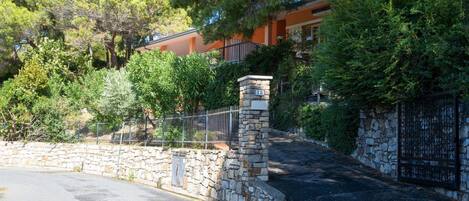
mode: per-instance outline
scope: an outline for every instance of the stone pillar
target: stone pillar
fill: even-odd
[[[240,86],[239,138],[239,151],[241,166],[241,179],[244,181],[253,181],[255,180],[268,181],[268,144],[269,122],[269,114],[268,107],[270,91],[270,84],[271,76],[265,76],[249,75],[238,79]]]

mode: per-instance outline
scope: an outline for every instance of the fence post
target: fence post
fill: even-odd
[[[130,145],[131,144],[132,132],[131,130],[132,122],[133,121],[129,120],[129,125],[128,123],[129,127],[128,144]]]
[[[99,124],[97,121],[96,126],[96,144],[99,144]]]
[[[233,110],[231,105],[229,108],[229,121],[228,136],[230,145],[231,147],[232,134],[233,118]]]
[[[165,134],[166,119],[163,115],[162,130],[162,134],[161,138],[162,137],[161,141],[162,145],[162,148],[164,148]]]
[[[147,146],[148,138],[147,128],[148,118],[147,119],[146,115],[144,115],[145,121],[144,129],[145,137],[145,141],[144,146],[146,147]]]
[[[208,131],[209,119],[208,110],[206,110],[205,121],[205,149],[209,148],[208,147]]]
[[[119,147],[118,155],[117,170],[116,177],[119,178],[120,166],[121,151],[122,147],[123,136],[123,132],[121,130],[120,134],[120,138]],[[125,125],[125,123],[122,124]]]
[[[182,148],[184,148],[185,133],[185,126],[184,115],[181,116],[182,124]]]

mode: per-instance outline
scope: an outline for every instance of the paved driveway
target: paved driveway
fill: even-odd
[[[56,171],[42,171],[29,169],[7,168],[0,168],[0,201],[187,201],[188,199],[157,189],[137,184],[127,182],[115,179],[79,173]]]
[[[295,142],[290,139],[279,136],[271,136],[270,141],[269,155],[270,159],[269,164],[270,179],[268,183],[284,193],[289,201],[441,201],[447,201],[449,199],[433,192],[411,185],[407,185],[395,182],[389,178],[380,176],[378,172],[370,168],[365,167],[353,159],[347,156],[333,152],[316,145],[308,143]]]

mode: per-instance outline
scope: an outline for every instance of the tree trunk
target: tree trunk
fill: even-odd
[[[111,67],[117,67],[118,65],[117,54],[115,50],[116,43],[115,45],[115,43],[116,33],[112,33],[112,35],[110,41],[106,42],[106,47],[109,53],[108,65]]]
[[[38,48],[36,47],[38,46],[34,43],[35,42],[29,39],[27,39],[27,43],[34,49]]]
[[[126,62],[130,59],[132,52],[132,39],[133,39],[132,35],[128,35],[125,40],[126,52]]]

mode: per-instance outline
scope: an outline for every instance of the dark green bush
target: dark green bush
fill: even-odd
[[[365,106],[378,105],[389,105],[404,100],[439,91],[467,90],[469,86],[469,37],[468,14],[463,5],[468,0],[416,0],[412,1],[366,0],[332,0],[332,12],[324,21],[321,27],[321,33],[324,40],[315,52],[315,65],[320,71],[320,76],[326,84],[328,89],[333,91],[337,95]]]
[[[336,150],[346,154],[350,154],[355,148],[355,141],[357,134],[359,122],[359,110],[355,107],[349,103],[340,102],[336,102],[325,108],[321,116],[321,130],[326,133],[327,142],[330,147]]]
[[[208,109],[214,109],[231,106],[239,104],[239,84],[237,81],[237,79],[246,75],[250,72],[246,65],[241,64],[227,63],[223,63],[215,67],[214,72],[216,77],[208,84],[207,91],[210,93],[205,93],[204,102],[204,106]]]
[[[315,105],[308,104],[301,107],[299,113],[299,118],[300,126],[304,129],[307,136],[317,140],[326,140],[330,147],[345,154],[350,154],[355,148],[355,139],[357,134],[359,119],[359,111],[356,106],[345,102],[333,102],[333,103],[326,105],[315,104]]]
[[[322,122],[323,118],[322,118],[325,108],[325,106],[320,104],[307,104],[301,107],[300,106],[299,117],[299,123],[300,125],[304,130],[307,136],[312,138],[316,140],[321,140],[321,141],[325,140],[326,134],[326,133],[323,128]]]

